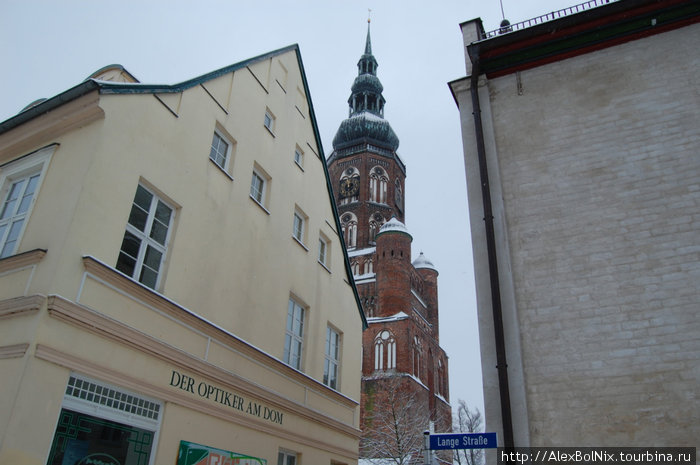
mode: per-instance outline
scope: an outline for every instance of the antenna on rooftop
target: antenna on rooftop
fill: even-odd
[[[512,26],[511,28],[510,23],[505,17],[503,5],[503,0],[499,0],[502,14],[502,20],[500,24],[499,34],[501,34],[512,31]]]

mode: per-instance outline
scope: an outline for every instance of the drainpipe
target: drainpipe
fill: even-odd
[[[497,361],[501,413],[505,448],[514,448],[512,417],[509,390],[506,354],[501,300],[493,216],[485,149],[484,138],[478,90],[478,82],[480,71],[480,63],[478,46],[470,45],[468,50],[472,66],[471,83],[470,87],[477,146],[477,151],[482,192],[490,282]]]

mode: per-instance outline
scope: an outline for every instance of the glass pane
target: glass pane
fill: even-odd
[[[62,408],[57,424],[47,464],[52,465],[95,463],[130,465],[145,465],[149,463],[153,443],[154,433],[148,430]]]
[[[163,253],[156,249],[148,245],[144,259],[144,266],[146,266],[157,272],[159,271],[162,257]]]
[[[22,180],[15,182],[10,189],[7,196],[3,209],[2,214],[0,214],[0,219],[5,219],[10,217],[14,215],[15,206],[19,195],[26,180],[22,178]]]
[[[148,217],[148,212],[137,205],[133,204],[128,221],[132,226],[136,227],[139,231],[144,231],[145,229]]]
[[[4,236],[7,229],[8,223],[6,223],[1,225],[0,226],[0,243],[4,242]]]
[[[152,289],[155,289],[157,281],[157,273],[149,268],[144,266],[141,271],[141,274],[139,278],[139,282]]]
[[[150,237],[161,245],[165,245],[168,230],[167,226],[163,224],[156,220],[154,221],[151,228]]]
[[[289,364],[290,362],[291,339],[291,334],[286,334],[285,337],[285,341],[283,359],[284,362]]]
[[[0,252],[0,258],[4,258],[9,256],[12,255],[14,247],[14,242],[10,243],[6,243],[5,245]]]
[[[285,458],[283,453],[281,452],[279,452],[278,455],[278,459],[277,464],[280,465],[285,465],[284,462],[284,458]]]
[[[286,329],[291,332],[293,327],[293,318],[295,305],[294,301],[290,299],[288,306],[287,324]]]
[[[125,231],[123,241],[121,247],[121,251],[134,259],[138,258],[141,243],[141,239],[136,236],[129,231]]]
[[[262,202],[263,194],[263,187],[264,183],[262,178],[255,173],[254,172],[252,176],[251,189],[251,195],[258,203]]]
[[[296,463],[296,457],[292,455],[288,455],[287,458],[287,465],[295,465]]]
[[[172,210],[163,203],[159,201],[157,207],[156,206],[155,218],[152,225],[150,233],[150,237],[162,245],[165,245]]]
[[[17,210],[17,214],[24,213],[28,210],[34,195],[39,178],[38,174],[31,177],[23,195],[22,199],[19,206]]]
[[[24,217],[20,219],[13,222],[8,235],[7,242],[11,242],[10,241],[14,242],[18,239],[20,231],[22,227],[24,221]]]
[[[172,215],[172,209],[165,204],[161,201],[158,201],[158,204],[156,208],[155,217],[159,222],[163,223],[167,227],[170,223],[171,213]]]
[[[144,211],[149,211],[153,196],[150,192],[140,185],[138,185],[134,200],[134,204],[140,206]]]

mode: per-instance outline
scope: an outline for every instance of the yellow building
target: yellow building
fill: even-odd
[[[366,324],[349,267],[299,49],[292,45],[173,86],[141,84],[119,65],[106,67],[82,83],[50,99],[39,101],[0,125],[0,456],[1,464],[245,464],[357,464],[362,330]]]

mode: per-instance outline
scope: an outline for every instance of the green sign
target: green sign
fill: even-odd
[[[177,465],[267,465],[267,461],[264,459],[257,458],[198,444],[185,441],[181,441],[178,456]]]

